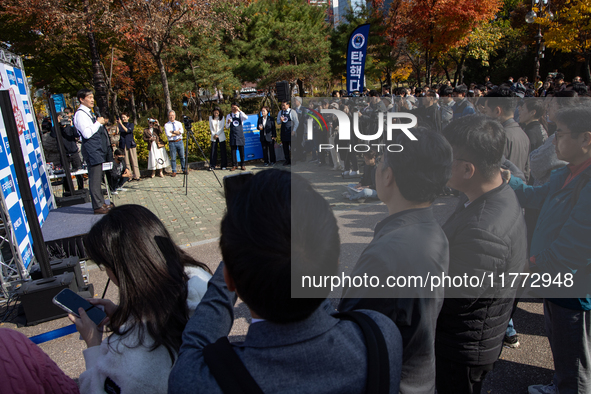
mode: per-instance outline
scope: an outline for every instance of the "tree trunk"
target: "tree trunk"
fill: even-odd
[[[87,35],[88,38],[93,72],[93,83],[95,91],[94,96],[95,96],[95,100],[101,116],[107,118],[109,117],[108,98],[105,80],[101,68],[100,59],[94,34],[91,30]]]
[[[463,84],[463,68],[465,63],[466,57],[466,56],[464,53],[461,58],[459,66],[458,65],[459,79],[458,84]]]
[[[585,78],[585,83],[588,84],[591,82],[591,72],[590,65],[591,53],[589,52],[588,51],[585,55],[584,76],[585,75],[584,80]]]
[[[444,65],[444,69],[447,80],[451,81],[451,77],[450,76],[446,65]]]
[[[96,104],[102,117],[109,118],[108,98],[104,75],[102,73],[99,54],[97,45],[93,30],[93,23],[92,16],[89,11],[89,0],[84,0],[84,11],[86,15],[86,21],[88,28],[87,36],[89,43],[90,58],[91,58],[93,73],[93,83],[95,91],[94,95]]]
[[[298,78],[297,81],[298,88],[299,92],[299,96],[301,97],[305,97],[305,93],[304,89],[303,82],[302,80]]]
[[[153,56],[157,64],[160,73],[162,86],[166,109],[166,114],[172,111],[172,107],[169,88],[168,83],[165,67],[163,60],[159,53],[153,53]]]
[[[135,98],[133,90],[131,90],[130,97],[131,112],[134,125],[137,125],[138,121],[136,106],[135,102]]]

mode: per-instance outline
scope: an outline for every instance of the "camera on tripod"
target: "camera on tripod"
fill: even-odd
[[[192,130],[192,126],[193,120],[187,116],[185,115],[183,115],[183,122],[187,130]]]

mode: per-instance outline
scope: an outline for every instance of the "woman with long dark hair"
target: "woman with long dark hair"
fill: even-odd
[[[113,209],[92,227],[83,241],[87,254],[96,264],[105,269],[108,276],[119,289],[119,306],[108,300],[90,299],[91,304],[103,306],[108,318],[102,323],[111,333],[106,339],[102,340],[102,332],[80,308],[80,318],[70,316],[88,347],[84,352],[87,370],[79,376],[80,389],[82,393],[109,392],[134,393],[138,392],[167,393],[168,376],[176,358],[185,325],[207,289],[207,282],[211,276],[207,266],[198,262],[179,249],[160,220],[150,210],[138,205],[124,205]]]

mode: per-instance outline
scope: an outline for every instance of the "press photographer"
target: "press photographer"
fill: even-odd
[[[60,127],[61,134],[63,138],[63,142],[66,158],[66,163],[61,163],[63,168],[66,164],[70,166],[72,172],[79,170],[82,166],[82,162],[79,151],[78,144],[78,134],[73,124],[73,119],[66,112],[60,112],[58,115],[58,120]],[[78,190],[84,189],[84,179],[82,175],[76,175],[77,186]],[[64,190],[69,192],[68,182],[64,182]]]

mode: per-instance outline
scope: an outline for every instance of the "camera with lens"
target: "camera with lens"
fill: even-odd
[[[59,122],[61,126],[66,126],[70,125],[70,119],[68,115],[64,114],[65,115],[62,115],[60,120]]]
[[[190,130],[192,125],[193,121],[192,119],[185,115],[183,115],[183,122],[185,126],[185,128]]]

